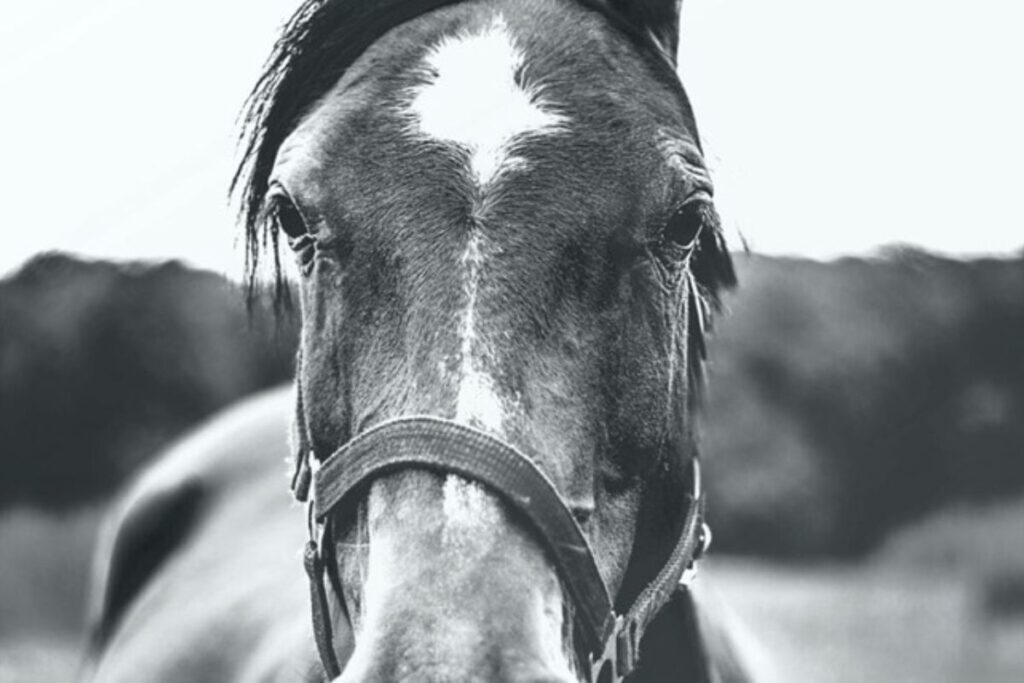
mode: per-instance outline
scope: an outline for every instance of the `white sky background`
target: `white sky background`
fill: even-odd
[[[869,252],[884,243],[908,243],[951,254],[986,254],[1019,251],[1024,241],[1024,4],[1007,0],[862,0],[844,3],[809,0],[686,0],[680,66],[697,114],[718,191],[719,206],[737,248],[739,230],[754,250],[821,257]],[[181,0],[143,4],[134,0],[34,0],[4,4],[0,11],[0,275],[42,250],[63,249],[101,258],[177,258],[238,277],[243,259],[233,219],[224,199],[234,157],[235,116],[294,0]]]

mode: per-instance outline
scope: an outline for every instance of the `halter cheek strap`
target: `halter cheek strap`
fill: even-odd
[[[355,437],[323,462],[312,478],[314,493],[311,526],[305,561],[311,585],[314,631],[325,672],[332,678],[341,674],[335,653],[325,583],[325,574],[338,589],[334,567],[323,561],[330,534],[324,533],[333,513],[351,511],[374,479],[402,469],[424,469],[461,476],[487,486],[527,519],[546,546],[574,603],[577,633],[587,653],[585,664],[588,681],[621,681],[635,669],[643,632],[680,583],[688,583],[711,537],[703,520],[704,507],[698,460],[693,461],[691,490],[682,497],[683,517],[679,537],[666,563],[623,615],[616,614],[587,539],[557,489],[531,458],[500,438],[453,421],[427,416],[413,416],[387,421]],[[309,471],[308,462],[298,462],[294,491],[300,501],[306,498],[304,471]],[[298,457],[303,461],[309,457],[308,449]]]

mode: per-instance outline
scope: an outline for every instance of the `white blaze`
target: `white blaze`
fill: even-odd
[[[528,85],[524,72],[524,58],[502,16],[498,15],[481,30],[444,38],[426,54],[422,68],[430,76],[412,92],[409,107],[414,134],[449,143],[468,153],[468,172],[478,188],[474,213],[479,221],[472,228],[466,249],[461,259],[466,307],[459,322],[461,373],[455,418],[501,434],[504,409],[493,379],[486,371],[496,363],[479,331],[480,325],[477,313],[479,286],[488,242],[480,224],[485,218],[489,188],[508,172],[526,170],[526,160],[514,154],[514,143],[525,137],[560,132],[567,120],[542,99],[540,88]]]
[[[461,375],[456,406],[456,419],[488,429],[496,433],[501,432],[504,409],[493,380],[482,368],[482,360],[492,356],[485,341],[479,338],[477,331],[477,303],[480,271],[482,263],[481,244],[483,237],[479,229],[474,227],[461,261],[465,267],[463,283],[466,305],[462,315],[459,332],[460,339]]]
[[[420,68],[425,77],[409,94],[407,116],[409,133],[414,137],[447,144],[466,161],[465,174],[474,187],[471,211],[473,219],[460,261],[464,306],[458,320],[459,366],[455,419],[502,436],[507,409],[491,372],[500,365],[487,338],[487,321],[480,319],[480,292],[488,255],[496,252],[487,236],[488,214],[501,193],[495,188],[508,176],[528,170],[527,160],[516,154],[516,144],[525,139],[564,131],[567,119],[543,99],[540,87],[529,85],[524,58],[505,20],[499,14],[489,23],[474,31],[465,31],[442,39],[428,51]],[[456,562],[472,566],[479,557],[491,551],[496,529],[504,522],[498,497],[481,485],[449,474],[443,484],[443,509],[445,524],[441,537]],[[559,648],[563,639],[563,599],[555,578],[555,584],[538,599],[533,614],[552,650],[545,653],[556,669],[565,669],[565,680],[571,680],[569,658]]]
[[[454,550],[453,560],[468,567],[476,563],[493,546],[494,530],[501,522],[501,512],[496,498],[479,484],[454,475],[447,475],[443,487],[443,510],[445,521],[442,538],[445,545]]]
[[[423,67],[432,77],[415,91],[410,107],[422,134],[459,145],[470,152],[470,170],[479,186],[484,187],[497,178],[502,171],[524,166],[524,161],[510,153],[511,143],[519,136],[557,132],[565,119],[542,100],[539,88],[529,86],[522,77],[516,83],[516,72],[523,68],[524,60],[504,19],[499,14],[483,31],[447,37],[428,52]]]

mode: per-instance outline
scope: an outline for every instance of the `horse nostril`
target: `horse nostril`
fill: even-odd
[[[567,668],[563,669],[557,666],[553,668],[547,665],[539,665],[539,666],[509,674],[505,677],[499,679],[511,683],[579,683],[579,680],[571,674]]]

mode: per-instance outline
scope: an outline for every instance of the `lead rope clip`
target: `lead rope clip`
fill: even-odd
[[[710,547],[712,540],[712,533],[710,527],[706,522],[702,522],[697,544],[693,557],[690,561],[680,577],[679,585],[685,587],[689,587],[696,577],[698,573],[699,565],[699,561],[706,553]]]

